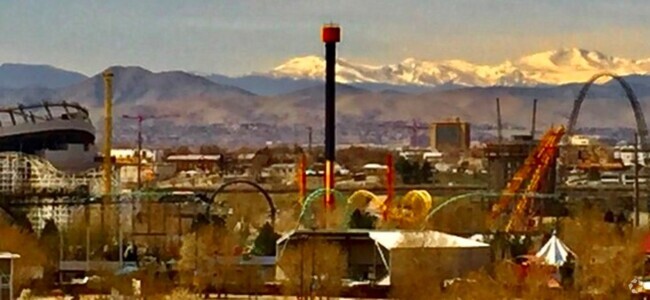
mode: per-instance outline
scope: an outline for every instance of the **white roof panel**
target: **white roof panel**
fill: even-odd
[[[436,231],[369,231],[369,237],[387,249],[404,248],[466,248],[489,247],[489,244],[483,243],[460,237]]]
[[[179,154],[175,154],[173,155],[169,155],[166,159],[169,161],[174,161],[174,160],[178,161],[182,160],[195,161],[207,160],[211,161],[215,161],[220,159],[221,155],[213,155],[191,154],[185,154],[181,155]]]
[[[297,233],[309,235],[321,235],[326,237],[339,238],[342,236],[355,236],[359,238],[368,238],[375,241],[383,247],[389,250],[399,248],[488,248],[489,244],[480,242],[465,238],[436,231],[383,231],[369,230],[353,229],[342,231],[290,231],[277,240],[277,244],[280,245]]]
[[[15,259],[20,258],[20,255],[18,254],[7,252],[0,252],[0,259]]]

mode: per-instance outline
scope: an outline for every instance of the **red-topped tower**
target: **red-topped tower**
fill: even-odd
[[[336,44],[340,42],[341,34],[341,30],[339,26],[335,24],[325,24],[321,30],[321,36],[322,40],[325,44],[325,58],[326,62],[325,77],[325,170],[325,187],[326,191],[325,202],[326,207],[333,207],[334,203],[332,192],[335,176],[334,172],[335,152],[335,88]]]

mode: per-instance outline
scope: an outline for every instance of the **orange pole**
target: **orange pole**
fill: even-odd
[[[332,209],[334,208],[334,195],[332,194],[334,187],[334,164],[331,160],[326,160],[325,169],[325,207]]]
[[[387,197],[384,203],[384,207],[383,216],[385,220],[388,216],[388,212],[392,201],[394,196],[394,171],[393,156],[389,153],[386,158],[387,172],[386,177],[387,175]]]
[[[306,196],[307,185],[306,170],[306,156],[303,152],[302,154],[299,163],[299,190],[300,200],[302,204],[302,202]]]

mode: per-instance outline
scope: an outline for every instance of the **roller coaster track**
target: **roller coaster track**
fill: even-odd
[[[342,227],[347,228],[351,217],[355,210],[361,210],[371,213],[380,218],[386,217],[386,221],[393,223],[400,228],[405,227],[411,227],[419,224],[425,219],[433,204],[431,195],[426,190],[413,190],[409,192],[402,197],[398,198],[389,205],[386,205],[385,199],[367,190],[357,190],[347,200],[341,201],[345,197],[339,192],[334,190],[335,199],[340,202],[338,205],[344,205],[345,207],[341,224]],[[308,228],[313,225],[314,213],[313,209],[314,201],[321,198],[325,194],[325,189],[319,189],[309,194],[303,202],[303,207],[299,219],[299,223]]]
[[[648,130],[645,118],[640,104],[634,92],[629,84],[621,77],[612,73],[600,73],[595,75],[585,83],[574,102],[574,105],[570,117],[566,132],[566,136],[571,136],[574,132],[581,106],[585,99],[590,88],[594,82],[603,77],[609,77],[617,81],[623,89],[628,99],[633,110],[640,142],[642,147],[648,146],[647,142]]]
[[[517,171],[504,190],[502,195],[492,209],[492,218],[496,219],[506,212],[511,211],[506,227],[506,231],[514,230],[519,231],[525,230],[533,213],[531,204],[532,200],[529,196],[512,196],[523,190],[524,193],[535,193],[540,191],[543,181],[547,177],[558,154],[558,144],[564,135],[565,131],[564,127],[560,126],[549,129],[541,139],[539,144],[527,158],[524,163]]]
[[[52,164],[40,156],[24,154],[17,152],[2,152],[0,155],[0,194],[4,196],[16,196],[23,197],[49,195],[52,196],[66,196],[70,195],[89,196],[99,196],[103,193],[102,188],[102,173],[95,169],[80,173],[68,173],[57,170]],[[119,191],[119,179],[116,174],[113,179],[113,186]]]

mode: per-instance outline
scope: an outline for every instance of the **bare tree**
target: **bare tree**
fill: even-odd
[[[284,274],[285,279],[283,285],[285,295],[294,295],[314,297],[317,296],[338,296],[342,287],[342,280],[347,274],[347,255],[339,245],[321,240],[314,239],[286,248],[278,263],[279,266]]]
[[[46,256],[40,247],[38,239],[33,235],[0,219],[0,251],[5,251],[21,255],[21,258],[15,261],[14,286],[15,290],[19,290],[19,287],[25,286],[30,280],[34,278],[40,273],[39,269],[46,263]]]
[[[575,253],[577,257],[574,292],[586,292],[614,298],[628,297],[630,292],[627,287],[632,278],[642,270],[645,256],[642,247],[643,238],[647,235],[647,230],[635,228],[631,225],[611,224],[602,221],[602,213],[595,209],[585,208],[578,212],[575,217],[562,220],[560,224],[560,234],[564,241]]]

